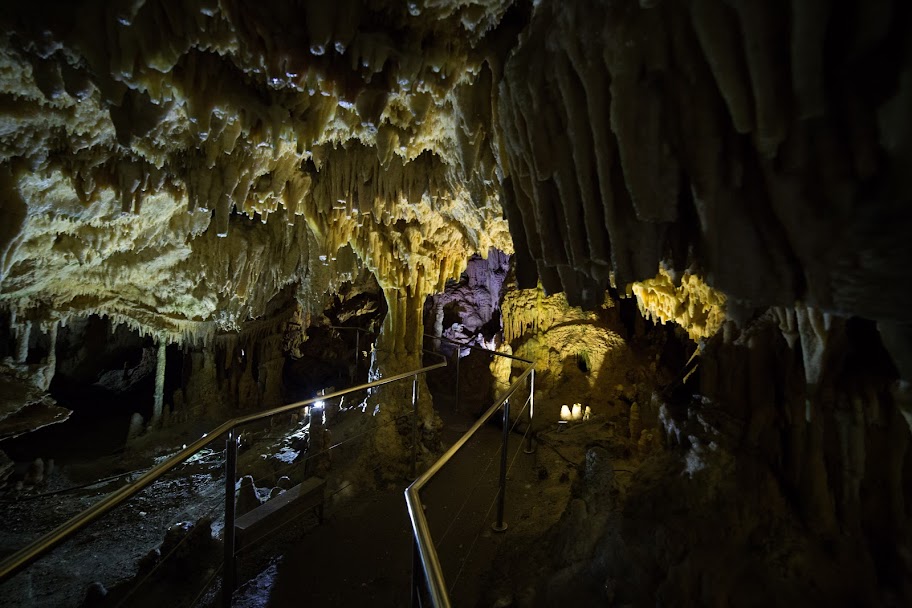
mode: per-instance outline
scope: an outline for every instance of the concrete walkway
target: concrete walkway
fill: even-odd
[[[400,608],[409,604],[412,555],[412,534],[403,494],[408,482],[403,481],[402,486],[389,491],[374,491],[346,500],[345,507],[334,512],[328,509],[325,524],[310,528],[279,564],[267,605],[272,608],[296,606],[364,606]],[[484,427],[425,489],[422,496],[453,603],[457,606],[475,606],[481,597],[484,581],[499,545],[510,540],[510,531],[496,534],[490,527],[496,516],[495,501],[500,462],[501,427],[490,424]],[[534,457],[522,453],[521,434],[513,433],[509,444],[508,464],[513,464],[508,480],[505,519],[508,523],[529,516],[531,506],[522,499],[534,478]],[[453,396],[435,395],[435,404],[444,422],[442,437],[445,446],[449,446],[466,432],[474,421],[470,416],[453,412]]]

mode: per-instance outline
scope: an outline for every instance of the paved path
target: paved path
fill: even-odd
[[[403,495],[407,483],[403,481],[402,486],[390,491],[376,491],[350,499],[344,509],[329,513],[324,525],[313,528],[282,558],[268,603],[269,608],[283,608],[287,606],[342,606],[403,607],[408,605],[412,555],[411,532]],[[509,542],[511,532],[497,533],[490,530],[496,514],[494,503],[499,472],[502,432],[499,426],[491,424],[485,426],[424,490],[423,497],[432,535],[435,540],[454,606],[475,606],[479,601],[485,576],[490,567],[500,542]],[[507,464],[514,463],[508,482],[506,521],[528,515],[529,506],[522,499],[534,477],[532,459],[521,451],[521,434],[511,435]],[[452,396],[435,395],[435,403],[445,425],[441,435],[445,446],[449,446],[467,431],[473,421],[471,417],[453,411]]]

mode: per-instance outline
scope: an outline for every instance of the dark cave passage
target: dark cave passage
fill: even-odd
[[[55,460],[58,464],[83,463],[120,452],[125,448],[132,415],[138,413],[147,419],[151,416],[155,369],[154,345],[151,338],[142,338],[135,332],[121,325],[114,327],[108,319],[92,316],[83,321],[75,322],[58,330],[56,345],[57,366],[49,388],[50,395],[60,406],[72,410],[72,415],[63,423],[50,425],[30,434],[3,442],[3,448],[12,459],[21,462],[30,462],[38,458]],[[47,358],[49,345],[45,342],[29,349],[29,363],[37,363]]]

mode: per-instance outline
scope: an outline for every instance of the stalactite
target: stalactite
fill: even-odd
[[[16,338],[17,358],[17,362],[21,364],[25,364],[27,360],[29,351],[29,344],[32,325],[31,321],[26,320],[26,321],[16,325],[17,334]]]
[[[22,95],[36,102],[0,146],[0,161],[33,156],[42,149],[62,151],[37,163],[50,198],[41,197],[42,209],[73,208],[73,215],[43,216],[29,225],[30,234],[4,253],[4,267],[26,269],[30,259],[44,259],[41,269],[15,278],[16,288],[4,289],[0,302],[84,314],[99,312],[123,320],[146,335],[164,332],[170,341],[208,344],[215,332],[230,330],[259,312],[277,288],[308,277],[319,254],[331,259],[340,248],[351,245],[364,263],[398,285],[420,275],[422,293],[459,275],[459,260],[493,245],[509,250],[509,235],[501,223],[488,128],[450,128],[488,103],[470,90],[480,71],[468,42],[438,41],[424,34],[437,17],[416,19],[378,5],[367,13],[416,33],[394,39],[359,27],[365,11],[349,1],[334,7],[287,7],[280,22],[294,24],[294,45],[260,36],[276,17],[232,2],[201,12],[153,4],[128,16],[106,6],[83,11],[66,41],[68,62],[83,56],[85,69],[27,53],[17,71]],[[459,133],[471,133],[467,154],[485,167],[449,165],[449,151],[466,142]],[[267,223],[265,238],[274,245],[260,249],[246,219],[256,217]],[[330,57],[342,52],[352,60],[352,75],[339,73]],[[401,220],[422,228],[402,239],[396,227]],[[323,250],[314,256],[294,243],[312,245],[311,232]],[[297,229],[281,235],[269,225],[293,223]],[[85,286],[76,300],[65,290],[76,283]],[[60,87],[41,75],[59,69]],[[270,258],[283,260],[281,269],[263,270]],[[225,269],[227,258],[245,253],[248,257]],[[13,180],[29,180],[32,172],[16,170]],[[328,212],[329,201],[341,201],[344,209]],[[29,133],[30,125],[41,122],[48,130]],[[52,70],[32,69],[32,58]],[[318,54],[301,52],[298,41]],[[465,223],[465,229],[444,226],[454,222]],[[375,231],[382,237],[365,246]],[[41,302],[25,302],[34,292]],[[220,245],[209,234],[225,237]]]
[[[725,3],[712,0],[695,0],[691,5],[691,15],[695,31],[702,47],[703,53],[713,72],[716,82],[729,110],[735,130],[739,133],[745,134],[754,131],[753,105],[749,86],[746,80],[746,70],[743,64],[743,52],[739,43],[738,26],[732,9]]]
[[[830,331],[833,326],[833,317],[814,308],[800,306],[795,309],[798,331],[800,335],[806,380],[809,387],[817,387],[821,380],[826,361],[827,348],[830,337]]]
[[[687,273],[680,279],[680,285],[676,286],[667,270],[660,268],[657,277],[646,281],[634,283],[628,286],[629,295],[634,295],[643,318],[662,323],[672,321],[684,327],[692,339],[696,340],[713,336],[721,327],[726,317],[725,308],[726,298],[723,294],[714,290],[703,282],[699,277]]]
[[[157,359],[155,377],[154,400],[152,417],[150,421],[150,427],[155,428],[160,426],[162,422],[162,418],[164,401],[164,392],[166,361],[166,351],[167,345],[164,340],[160,340],[157,346]]]
[[[826,97],[824,77],[824,44],[829,18],[830,4],[823,0],[791,1],[792,18],[791,41],[792,86],[795,92],[799,115],[803,119],[809,119],[823,115],[826,110]]]

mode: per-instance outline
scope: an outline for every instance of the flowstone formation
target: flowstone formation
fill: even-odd
[[[1,241],[0,299],[19,319],[52,324],[72,316],[102,313],[167,342],[202,342],[263,313],[266,303],[289,283],[310,281],[305,290],[320,297],[345,279],[319,271],[347,247],[376,275],[389,296],[398,290],[413,292],[401,306],[391,303],[392,316],[461,273],[468,255],[495,245],[509,251],[511,243],[499,210],[490,133],[490,101],[491,71],[470,47],[501,14],[447,8],[357,7],[353,3],[290,5],[270,10],[241,3],[206,1],[175,4],[164,2],[93,2],[84,6],[41,3],[6,5],[0,13],[0,92],[4,99],[0,160],[6,223]],[[475,34],[463,39],[438,36],[447,27]],[[398,339],[389,346],[415,350]]]
[[[567,292],[569,303],[597,307],[608,284],[619,288],[654,277],[660,262],[676,276],[689,268],[741,307],[803,304],[827,312],[878,319],[895,335],[910,319],[904,296],[910,283],[907,199],[902,183],[909,161],[905,67],[883,59],[904,57],[902,27],[910,9],[898,1],[854,2],[838,11],[823,0],[792,8],[703,0],[652,3],[454,2],[296,4],[271,8],[218,0],[173,3],[141,0],[77,5],[38,2],[5,6],[0,13],[0,92],[4,96],[0,180],[7,220],[0,236],[0,299],[5,307],[45,328],[72,315],[105,314],[166,342],[204,341],[261,314],[266,303],[287,284],[308,281],[345,246],[376,275],[390,302],[389,350],[416,353],[420,334],[406,329],[427,296],[458,277],[471,253],[513,249],[504,212],[516,243],[519,286]],[[301,290],[324,292],[339,285],[331,276]],[[909,351],[905,338],[891,350]]]

